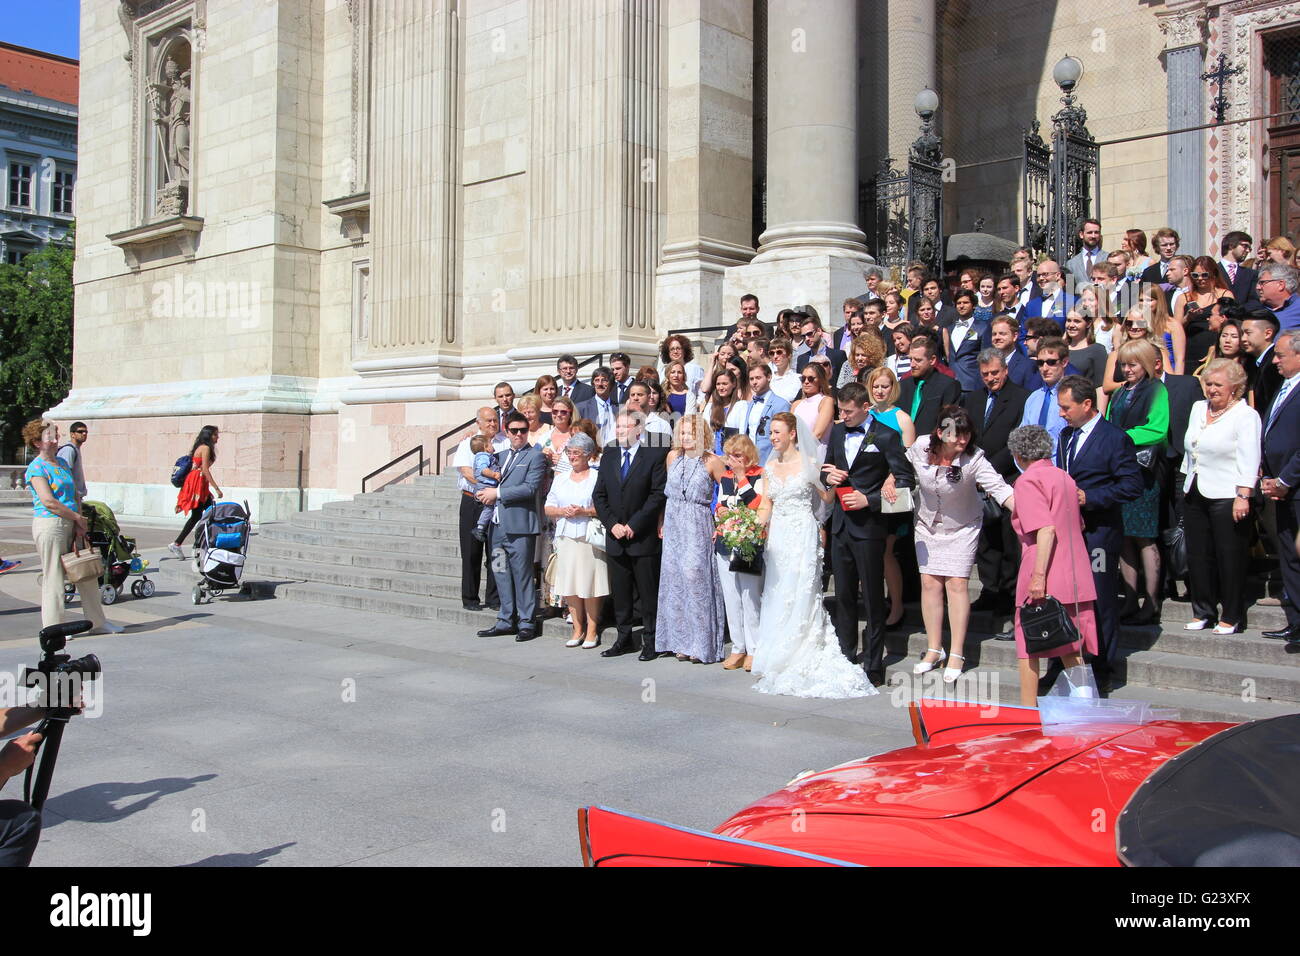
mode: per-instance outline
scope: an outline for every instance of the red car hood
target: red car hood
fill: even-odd
[[[1009,732],[945,745],[922,745],[848,763],[801,779],[749,806],[716,829],[721,833],[775,814],[786,816],[796,810],[809,814],[852,814],[920,819],[934,819],[979,811],[1036,777],[1105,742],[1135,732],[1132,724],[1091,726],[1069,733],[1046,736],[1037,728]]]

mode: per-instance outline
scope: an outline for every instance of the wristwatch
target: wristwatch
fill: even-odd
[[[1235,496],[1240,499],[1249,501],[1253,495],[1249,494],[1243,494],[1239,492]]]

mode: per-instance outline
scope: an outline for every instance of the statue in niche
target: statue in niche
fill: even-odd
[[[186,209],[190,178],[190,145],[191,71],[182,69],[173,58],[168,57],[164,65],[164,82],[150,84],[148,95],[156,131],[159,162],[156,185],[156,213],[173,216],[182,215]]]

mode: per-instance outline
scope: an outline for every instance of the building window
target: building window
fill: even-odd
[[[9,167],[8,196],[8,205],[14,207],[31,208],[31,196],[32,168],[30,164],[19,162],[10,162]]]
[[[73,215],[73,208],[74,173],[70,171],[60,170],[55,173],[53,184],[51,210],[53,214]]]
[[[33,251],[31,247],[14,245],[11,244],[6,247],[4,254],[4,263],[11,265],[18,265],[22,260],[25,257]]]

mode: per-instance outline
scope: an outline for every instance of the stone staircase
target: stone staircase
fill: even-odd
[[[465,611],[460,602],[458,523],[459,495],[451,477],[426,476],[260,527],[250,546],[245,579],[273,592],[276,598],[432,620],[470,630],[489,625],[494,613]],[[1284,642],[1261,638],[1259,630],[1284,626],[1280,607],[1257,605],[1249,611],[1250,632],[1226,637],[1180,629],[1191,613],[1187,603],[1165,602],[1163,627],[1125,627],[1122,632],[1122,684],[1112,696],[1142,700],[1178,710],[1183,718],[1242,720],[1300,711],[1300,654],[1286,654]],[[1017,702],[1018,680],[1014,642],[996,640],[994,635],[1009,629],[1008,619],[973,612],[967,650],[967,674],[954,686],[943,686],[937,673],[914,679],[910,669],[926,646],[918,608],[910,607],[905,626],[891,634],[887,662],[891,680],[910,692]],[[559,620],[545,624],[543,632],[559,636],[568,629]]]

